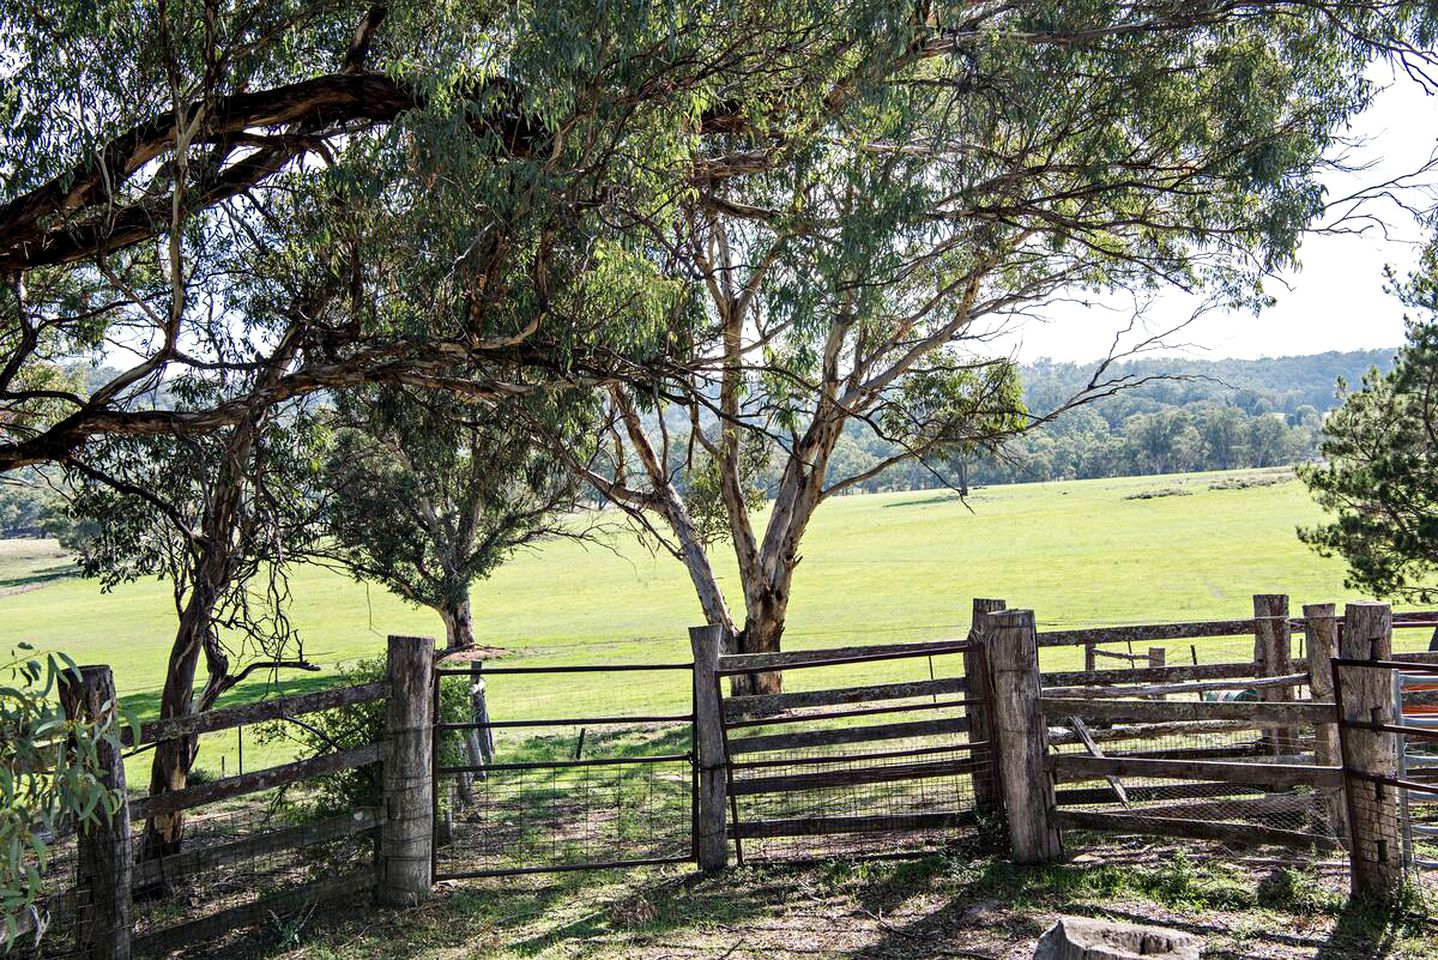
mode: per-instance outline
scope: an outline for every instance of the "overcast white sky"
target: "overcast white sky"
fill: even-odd
[[[1301,267],[1265,284],[1277,303],[1256,317],[1249,313],[1207,313],[1172,339],[1175,345],[1158,353],[1214,358],[1249,358],[1397,346],[1403,339],[1402,306],[1383,290],[1383,267],[1391,263],[1402,275],[1414,266],[1425,229],[1394,204],[1371,207],[1389,226],[1387,239],[1374,227],[1364,236],[1309,235],[1299,253]],[[1348,161],[1369,165],[1364,171],[1327,177],[1330,200],[1420,168],[1438,145],[1438,98],[1427,96],[1415,81],[1385,69],[1373,78],[1386,87],[1347,133],[1365,141],[1347,154]],[[1051,309],[1044,320],[1026,321],[1010,343],[1019,358],[1089,361],[1103,356],[1116,331],[1127,323],[1133,306],[1128,300],[1107,310],[1065,305]],[[1191,314],[1194,302],[1177,293],[1163,296],[1146,311],[1148,327],[1155,332],[1171,327]],[[1414,188],[1408,198],[1417,208],[1431,207],[1433,198]]]

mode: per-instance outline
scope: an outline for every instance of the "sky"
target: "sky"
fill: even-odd
[[[1314,233],[1305,238],[1299,252],[1299,266],[1265,282],[1265,289],[1277,302],[1256,316],[1250,312],[1211,312],[1197,318],[1152,355],[1222,358],[1253,358],[1399,346],[1403,339],[1403,306],[1384,290],[1383,267],[1391,264],[1402,276],[1415,266],[1425,229],[1408,213],[1392,203],[1378,203],[1368,209],[1386,222],[1386,236],[1374,226],[1361,236]],[[1385,88],[1345,133],[1362,141],[1347,151],[1347,161],[1367,168],[1353,173],[1334,173],[1323,178],[1331,200],[1421,168],[1438,146],[1438,98],[1425,93],[1418,83],[1385,67],[1371,78]],[[1006,344],[1020,360],[1050,359],[1081,362],[1099,359],[1133,315],[1134,304],[1128,299],[1096,308],[1064,303],[1050,308],[1043,317],[1024,321]],[[1145,306],[1143,328],[1155,333],[1169,329],[1191,316],[1194,301],[1176,291]],[[1419,184],[1404,191],[1407,200],[1422,209],[1432,206],[1435,199]],[[1427,184],[1438,183],[1438,174],[1428,174]],[[1124,343],[1141,339],[1138,328]]]

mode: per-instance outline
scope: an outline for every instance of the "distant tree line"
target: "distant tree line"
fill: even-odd
[[[1179,359],[1141,360],[1119,365],[1112,375],[1148,381],[1066,412],[1049,423],[1008,440],[996,454],[983,451],[949,457],[903,458],[900,445],[860,421],[850,421],[836,445],[827,467],[833,477],[867,477],[852,484],[853,489],[869,492],[926,489],[964,484],[1014,483],[1273,466],[1313,461],[1319,457],[1324,415],[1338,404],[1337,381],[1358,383],[1370,369],[1391,370],[1396,348],[1253,360],[1194,361]],[[74,536],[74,519],[37,469],[20,471],[0,484],[0,537]],[[1032,411],[1052,409],[1082,391],[1092,371],[1086,364],[1041,361],[1018,368],[1025,406]],[[695,501],[697,517],[709,518],[702,505],[706,498],[717,498],[704,470],[684,474],[677,486]],[[771,458],[750,458],[759,492],[778,486],[780,465]],[[671,458],[682,458],[688,448],[678,443],[671,448]],[[681,420],[670,425],[675,434],[682,434],[687,426]],[[103,382],[103,370],[89,377]],[[867,474],[889,461],[879,473]]]
[[[1253,360],[1194,361],[1181,359],[1141,360],[1120,365],[1111,374],[1145,382],[1063,413],[1049,423],[1007,441],[998,452],[908,461],[856,486],[868,492],[970,484],[1028,482],[1273,466],[1311,461],[1319,455],[1325,414],[1338,404],[1337,381],[1358,382],[1369,369],[1391,370],[1395,349],[1384,349]],[[1081,364],[1041,361],[1020,368],[1026,407],[1032,412],[1057,408],[1087,382],[1092,368]],[[892,455],[893,444],[876,432],[853,425],[836,449],[830,468],[851,475]]]

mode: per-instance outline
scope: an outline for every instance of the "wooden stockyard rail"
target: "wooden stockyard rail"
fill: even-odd
[[[974,810],[957,807],[922,812],[835,816],[811,816],[750,820],[740,816],[740,798],[787,794],[965,776],[976,782],[993,778],[991,743],[972,737],[973,718],[987,715],[986,683],[972,684],[969,676],[851,686],[787,693],[729,696],[722,687],[729,678],[777,670],[790,671],[959,655],[980,679],[985,673],[982,645],[968,640],[882,645],[780,653],[717,656],[696,674],[696,686],[709,689],[709,707],[701,711],[701,724],[711,715],[717,718],[730,820],[725,834],[733,840],[736,860],[743,864],[745,839],[947,829],[972,821]],[[851,746],[856,749],[834,752],[823,748]],[[957,753],[968,754],[962,761],[951,756]]]
[[[1393,619],[1386,604],[1350,604],[1341,619],[1332,604],[1306,605],[1303,618],[1289,618],[1286,596],[1255,596],[1255,616],[1249,619],[1060,630],[1039,633],[1030,612],[989,612],[980,627],[993,664],[999,763],[1014,859],[1035,863],[1059,856],[1063,828],[1216,840],[1235,845],[1272,844],[1349,850],[1353,890],[1391,893],[1402,882],[1404,863],[1395,838],[1400,834],[1396,788],[1438,792],[1432,782],[1402,781],[1393,769],[1397,735],[1421,728],[1364,719],[1393,714],[1392,672],[1438,658],[1433,654],[1391,654]],[[1082,644],[1089,665],[1099,644],[1253,635],[1254,659],[1250,662],[1040,673],[1039,648]],[[1260,739],[1251,743],[1185,747],[1146,747],[1116,755],[1113,745],[1234,731],[1259,731]],[[1231,820],[1313,813],[1315,806],[1325,811],[1332,831],[1320,833]],[[1396,626],[1433,627],[1438,615],[1404,613]],[[1293,630],[1304,631],[1303,662],[1292,661]],[[1242,690],[1255,701],[1210,700],[1211,695]],[[1368,666],[1367,677],[1341,681],[1342,670]],[[1311,731],[1312,751],[1296,749],[1298,731]],[[1085,753],[1050,753],[1052,746],[1081,745]],[[1069,809],[1080,804],[1114,806],[1122,810]],[[1162,785],[1124,783],[1124,778],[1161,781]],[[1232,797],[1236,790],[1262,790],[1257,796]],[[1119,655],[1133,663],[1163,659]],[[1312,692],[1310,701],[1296,698],[1303,687]],[[1108,781],[1108,786],[1057,787]]]
[[[693,733],[698,769],[693,816],[693,856],[704,871],[725,867],[730,843],[741,861],[746,840],[923,830],[960,824],[977,812],[1003,814],[1013,860],[1039,863],[1061,856],[1063,830],[1110,831],[1223,841],[1348,848],[1354,891],[1392,893],[1404,877],[1401,790],[1438,791],[1428,780],[1406,779],[1395,766],[1400,737],[1432,738],[1432,728],[1405,724],[1394,708],[1393,673],[1438,661],[1438,653],[1392,653],[1392,628],[1438,626],[1438,614],[1404,614],[1397,624],[1384,604],[1350,604],[1340,617],[1332,604],[1305,605],[1302,617],[1289,617],[1287,597],[1255,596],[1253,617],[1229,620],[1037,631],[1032,611],[1006,610],[1003,600],[975,599],[970,633],[966,639],[765,654],[720,655],[726,641],[719,626],[693,628]],[[181,948],[326,900],[372,892],[386,905],[414,904],[433,888],[435,739],[436,725],[434,644],[427,638],[390,637],[386,680],[147,723],[122,743],[132,747],[357,704],[384,701],[383,741],[123,803],[117,815],[78,834],[77,888],[90,891],[83,903],[70,896],[83,958],[108,960]],[[280,828],[140,864],[132,863],[131,818],[184,810],[378,762],[382,804],[320,822]],[[374,864],[138,937],[133,936],[132,891],[251,857],[364,835],[374,836]],[[740,800],[922,781],[967,776],[973,804],[905,813],[740,818]],[[726,681],[734,676],[945,656],[963,657],[963,675],[743,696],[726,696]],[[1251,661],[1172,665],[1158,646],[1143,654],[1103,650],[1105,644],[1155,643],[1237,636],[1253,637]],[[63,683],[62,700],[71,717],[111,721],[116,711],[113,680],[107,667],[86,667]],[[1107,652],[1126,664],[1123,668],[1041,672],[1040,650],[1080,646],[1090,667]],[[1334,829],[1323,834],[1233,819],[1311,816],[1318,808]],[[124,770],[117,744],[101,750],[106,781],[124,795]],[[1254,739],[1153,746],[1157,740],[1254,731]],[[1302,631],[1304,655],[1293,659],[1294,631]],[[1253,701],[1208,699],[1241,691]],[[553,668],[514,667],[508,672],[553,672]]]
[[[391,637],[389,674],[401,679],[278,698],[141,724],[137,735],[126,727],[119,738],[124,746],[137,747],[229,729],[265,720],[298,717],[334,708],[379,701],[388,703],[385,741],[135,799],[126,797],[123,757],[111,744],[100,749],[105,781],[123,798],[116,815],[78,832],[76,890],[89,892],[82,900],[72,892],[48,903],[51,918],[74,914],[78,956],[100,960],[167,953],[305,909],[314,904],[372,892],[393,903],[413,900],[413,876],[406,859],[414,845],[415,795],[426,786],[429,726],[427,685],[417,690],[411,681],[416,670],[422,676],[433,656],[431,639]],[[157,814],[179,812],[375,763],[383,763],[383,804],[315,822],[283,827],[138,863],[133,858],[132,823]],[[377,837],[376,861],[343,874],[303,884],[195,919],[134,935],[134,891],[189,878],[240,861],[363,835]],[[62,677],[61,700],[69,716],[114,724],[118,708],[112,674],[108,666],[87,666]],[[423,741],[425,763],[413,771],[413,739]]]

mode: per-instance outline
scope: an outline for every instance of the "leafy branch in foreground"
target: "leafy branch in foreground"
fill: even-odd
[[[11,946],[24,931],[40,936],[44,927],[34,908],[44,891],[44,877],[53,837],[68,827],[94,825],[116,814],[122,796],[102,780],[101,745],[120,751],[118,721],[68,720],[57,696],[57,686],[66,678],[79,681],[78,667],[62,653],[37,654],[29,644],[19,643],[0,666],[0,917],[4,918],[0,945]]]

